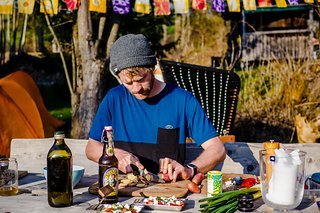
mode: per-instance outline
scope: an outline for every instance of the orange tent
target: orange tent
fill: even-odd
[[[10,143],[12,138],[38,138],[51,137],[56,128],[63,126],[64,122],[51,116],[48,112],[43,102],[39,89],[33,79],[26,72],[20,71],[16,71],[0,80],[0,156],[9,156],[10,150]]]

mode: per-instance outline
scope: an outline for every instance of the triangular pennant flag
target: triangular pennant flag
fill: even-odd
[[[216,11],[217,12],[225,12],[225,1],[223,0],[212,0],[212,9]]]
[[[258,6],[261,7],[268,7],[272,6],[271,1],[272,0],[258,0]]]
[[[169,0],[154,0],[155,14],[156,15],[170,15],[171,11],[170,10],[170,4]]]
[[[240,12],[240,0],[227,0],[228,6],[229,13],[230,12]]]
[[[28,14],[32,14],[33,12],[34,7],[35,3],[35,0],[18,0],[18,12],[21,13]]]
[[[243,6],[245,10],[256,10],[256,4],[255,0],[243,0]]]
[[[176,14],[185,14],[189,12],[189,1],[187,0],[173,0],[175,11]]]
[[[99,12],[102,13],[106,13],[107,7],[107,0],[89,0],[89,11]]]
[[[113,10],[115,14],[128,14],[130,11],[130,0],[112,0],[113,6]]]
[[[80,5],[80,0],[64,0],[66,1],[67,8],[70,12],[71,11],[78,9]]]
[[[277,7],[282,8],[286,8],[287,6],[287,4],[285,0],[275,0]]]
[[[298,5],[299,4],[299,0],[288,0],[289,5]]]
[[[206,10],[206,0],[193,0],[192,3],[192,8],[196,10]]]
[[[40,11],[41,13],[52,14],[57,14],[58,12],[58,0],[41,0],[40,3]]]
[[[0,0],[0,14],[12,14],[13,10],[13,0]]]
[[[151,0],[136,0],[135,3],[134,7],[135,11],[135,12],[140,13],[149,14],[151,10],[150,1]]]
[[[305,3],[312,4],[314,3],[314,0],[304,0]]]

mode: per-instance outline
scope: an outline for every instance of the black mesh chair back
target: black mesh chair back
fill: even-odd
[[[160,60],[160,65],[164,80],[174,84],[192,93],[198,100],[205,111],[209,119],[211,120],[219,135],[224,135],[233,134],[232,130],[233,130],[237,104],[240,87],[240,79],[236,72],[217,69],[216,68],[200,66],[165,60]]]

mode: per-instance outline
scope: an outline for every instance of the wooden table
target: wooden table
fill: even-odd
[[[87,207],[98,202],[97,196],[88,193],[88,187],[99,179],[97,177],[98,166],[90,161],[86,159],[84,150],[86,145],[86,140],[65,139],[71,149],[74,157],[74,164],[85,167],[85,175],[76,187],[74,191],[74,203],[71,207],[61,208],[53,208],[48,205],[46,191],[46,182],[42,174],[42,169],[46,163],[46,155],[53,142],[52,138],[47,139],[16,139],[12,141],[11,148],[11,157],[16,157],[19,165],[19,170],[27,170],[30,174],[19,181],[19,195],[8,197],[0,197],[0,212],[42,212],[84,212]],[[253,174],[257,166],[257,151],[262,148],[262,144],[256,143],[225,143],[228,152],[228,156],[224,163],[218,167],[225,173],[243,173],[248,167],[248,165],[253,165]],[[320,144],[302,145],[296,144],[294,145],[289,145],[306,151],[309,153],[307,161],[307,174],[320,170],[319,163],[319,155],[315,153],[320,151]],[[303,201],[299,207],[291,212],[303,212],[310,213],[319,212],[318,208],[314,200],[319,198],[319,192],[315,192],[311,197],[310,193],[306,192]],[[186,207],[185,205],[183,212],[195,212],[199,211],[199,199],[206,195],[192,194],[187,197]],[[272,212],[272,209],[264,204],[262,199],[255,202],[256,209],[255,212]],[[135,198],[131,197],[121,197],[119,201],[123,202],[132,203]],[[200,152],[202,149],[195,147],[189,147],[186,153],[193,153]],[[142,212],[151,212],[149,209]],[[164,213],[161,211],[151,211],[154,212]],[[189,154],[189,158],[194,157]]]

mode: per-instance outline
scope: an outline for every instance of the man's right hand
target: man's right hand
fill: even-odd
[[[128,173],[133,172],[131,165],[134,165],[138,167],[138,169],[144,170],[144,166],[140,163],[139,158],[134,155],[128,152],[121,149],[115,148],[115,154],[118,160],[118,169],[124,173]],[[103,149],[103,144],[100,142],[89,138],[88,143],[86,147],[86,154],[88,159],[98,163],[100,157]]]
[[[131,165],[134,165],[138,167],[138,169],[144,170],[144,166],[142,165],[137,157],[131,153],[123,150],[121,149],[116,148],[115,150],[116,156],[118,160],[118,169],[124,173],[128,173],[133,172]]]

